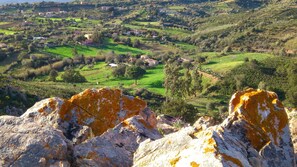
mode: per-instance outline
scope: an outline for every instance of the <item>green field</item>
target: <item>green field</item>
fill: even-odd
[[[4,25],[9,24],[12,22],[0,22],[0,25]]]
[[[202,56],[207,56],[207,63],[202,66],[202,68],[206,69],[210,69],[215,72],[219,73],[224,74],[228,72],[232,69],[241,64],[244,63],[245,58],[247,58],[250,60],[254,59],[259,60],[263,60],[270,57],[272,57],[274,56],[270,54],[260,53],[234,53],[224,56],[219,56],[219,54],[214,52],[210,52],[206,53],[201,53]]]
[[[0,29],[0,33],[3,33],[7,35],[11,35],[17,32],[9,30],[4,29]]]
[[[127,46],[128,45],[118,44],[114,43],[111,39],[107,39],[102,46],[97,47],[85,46],[62,46],[50,48],[45,49],[45,52],[51,53],[63,56],[64,57],[72,57],[72,52],[73,48],[76,48],[79,54],[83,54],[86,56],[95,56],[101,53],[101,52],[106,53],[113,51],[117,54],[124,54],[131,53],[132,55],[143,54],[151,54],[151,52],[146,50],[142,50],[140,49]]]
[[[81,18],[70,17],[64,18],[49,18],[37,17],[38,20],[43,20],[50,19],[54,21],[62,21],[62,19],[64,19],[68,21],[73,19],[74,20],[77,22],[80,22],[81,20]]]
[[[178,28],[155,28],[147,27],[143,25],[133,24],[124,24],[124,26],[129,28],[139,30],[144,29],[154,31],[161,33],[167,34],[174,37],[185,37],[190,35],[193,33],[190,31]]]
[[[152,69],[148,69],[146,70],[146,74],[139,80],[138,81],[138,85],[134,85],[134,80],[130,79],[122,78],[114,78],[112,75],[112,68],[108,66],[105,62],[99,62],[93,67],[95,68],[89,69],[86,65],[83,69],[78,69],[83,76],[85,76],[88,82],[86,84],[94,86],[103,87],[118,87],[121,83],[124,87],[129,88],[146,88],[156,93],[163,94],[164,96],[165,91],[162,85],[163,79],[164,81],[163,65],[159,65],[156,67]],[[57,78],[60,79],[62,78]]]

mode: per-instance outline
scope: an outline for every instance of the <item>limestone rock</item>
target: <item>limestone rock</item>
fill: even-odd
[[[292,139],[294,147],[295,157],[296,163],[297,165],[297,109],[292,109],[287,111],[289,118],[289,123],[291,134]]]
[[[196,129],[200,130],[204,130],[209,127],[212,126],[213,126],[217,123],[216,122],[212,117],[208,116],[203,116],[199,118],[193,125]]]
[[[157,118],[157,128],[162,134],[166,135],[171,133],[176,132],[182,128],[187,126],[187,124],[180,120],[176,118],[166,115],[159,115]]]
[[[96,137],[92,139],[88,140],[81,144],[76,146],[74,150],[74,155],[78,166],[117,166],[128,167],[132,165],[133,154],[136,150],[141,142],[148,138],[152,140],[162,138],[158,131],[147,122],[140,116],[135,116],[124,121],[118,125],[114,128],[109,130],[100,136]]]
[[[100,135],[110,128],[114,127],[118,124],[126,119],[135,115],[141,115],[154,126],[157,124],[153,121],[156,120],[154,113],[148,110],[146,104],[143,100],[129,96],[123,95],[120,90],[112,89],[88,89],[83,92],[74,96],[68,100],[57,98],[52,98],[46,99],[37,103],[25,112],[21,117],[26,118],[30,118],[37,122],[41,123],[50,124],[54,127],[63,131],[66,137],[72,140],[77,140],[76,136],[83,127],[83,126],[87,126],[91,128],[92,132],[87,134],[98,136]]]
[[[64,164],[65,167],[70,166],[69,159],[68,154],[69,156],[68,150],[71,146],[68,140],[64,137],[62,132],[53,128],[49,126],[41,126],[27,119],[24,119],[12,116],[1,116],[0,119],[0,166],[4,167],[13,166],[26,166],[35,167],[55,165],[60,164]]]
[[[132,166],[133,154],[136,150],[141,142],[147,139],[155,140],[162,137],[155,128],[157,123],[155,114],[147,106],[143,100],[129,96],[123,95],[120,90],[112,89],[88,89],[83,92],[74,96],[68,100],[55,97],[46,99],[39,102],[29,109],[20,117],[12,117],[6,116],[0,117],[0,136],[2,140],[0,143],[0,166],[59,166],[63,167],[74,166]]]
[[[295,166],[293,148],[288,123],[288,118],[283,106],[275,93],[260,90],[248,89],[248,90],[236,93],[231,97],[229,112],[229,117],[220,125],[210,127],[200,131],[193,127],[189,127],[178,132],[168,135],[161,139],[154,141],[146,141],[140,144],[139,148],[134,155],[134,162],[133,166],[182,166],[242,166],[246,167],[255,166],[261,166],[265,167],[272,166],[278,166],[282,167]]]

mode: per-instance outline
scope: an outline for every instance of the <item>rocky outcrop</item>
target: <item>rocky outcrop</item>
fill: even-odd
[[[134,166],[213,166],[242,166],[246,167],[251,166],[281,166],[285,167],[290,166],[295,166],[293,148],[288,123],[288,118],[283,106],[275,93],[251,89],[234,94],[230,102],[229,112],[229,116],[222,124],[201,130],[191,127],[185,128],[178,132],[168,135],[161,139],[154,141],[146,141],[140,144],[139,148],[134,155]]]
[[[297,165],[297,110],[296,108],[294,109],[287,109],[287,111],[289,118],[289,125],[291,133],[291,135],[294,147],[295,157],[296,163]]]
[[[49,126],[41,126],[38,124],[27,119],[23,119],[18,117],[10,116],[1,116],[0,119],[0,166],[4,167],[15,166],[47,166],[51,165],[56,166],[64,165],[65,167],[70,166],[71,158],[69,152],[68,152],[71,147],[70,141],[68,141],[60,131],[53,128]]]
[[[187,124],[181,120],[167,115],[162,115],[164,114],[157,116],[157,129],[164,135],[170,134],[171,133],[176,132],[182,128],[188,126],[188,124]]]
[[[29,109],[20,117],[4,116],[0,117],[0,135],[2,140],[0,142],[0,166],[86,166],[131,166],[133,158],[133,154],[137,148],[140,142],[146,139],[150,139],[154,140],[162,137],[156,129],[156,115],[149,109],[143,100],[129,96],[123,95],[120,90],[112,89],[88,89],[68,100],[55,97],[43,100],[37,103]]]
[[[100,136],[87,141],[79,145],[74,148],[74,155],[77,162],[79,166],[96,166],[100,167],[102,166],[107,167],[120,166],[124,166],[128,167],[133,165],[133,155],[140,143],[147,139],[153,140],[158,139],[162,137],[156,129],[155,129],[149,124],[140,116],[135,116],[124,121],[118,125],[114,128],[109,130]]]
[[[164,125],[174,127],[175,119],[165,116],[159,117],[159,122],[157,122],[156,116],[141,99],[123,95],[120,90],[108,89],[89,89],[67,100],[59,98],[51,98],[38,102],[20,117],[8,116],[0,116],[0,166],[65,166],[119,166],[126,167],[133,166],[137,167],[144,166],[240,166],[248,167],[253,166],[267,167],[271,166],[284,167],[295,166],[293,148],[290,134],[288,117],[283,107],[275,93],[251,89],[236,93],[230,101],[229,116],[224,122],[215,126],[211,126],[215,123],[210,117],[202,117],[192,126],[186,125],[180,130],[163,137],[156,129]]]
[[[156,122],[152,121],[156,119],[154,113],[148,116],[145,114],[146,104],[143,100],[129,96],[123,95],[120,90],[106,89],[102,89],[98,90],[94,89],[88,89],[83,92],[74,96],[70,99],[66,100],[59,98],[52,98],[46,99],[37,103],[25,112],[21,117],[34,119],[34,121],[44,124],[50,124],[55,128],[60,129],[70,140],[77,140],[79,132],[86,126],[90,128],[95,136],[99,136],[107,130],[114,127],[118,124],[126,119],[135,115],[143,115],[155,127]]]

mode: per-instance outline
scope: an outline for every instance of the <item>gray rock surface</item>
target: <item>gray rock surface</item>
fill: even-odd
[[[69,164],[70,159],[68,150],[71,149],[71,145],[68,140],[64,137],[62,132],[53,128],[49,126],[41,126],[34,122],[32,122],[28,119],[24,119],[12,116],[1,116],[0,119],[0,166],[6,167],[11,166],[25,166],[31,167],[48,166],[58,164],[64,164],[66,167],[71,165]]]

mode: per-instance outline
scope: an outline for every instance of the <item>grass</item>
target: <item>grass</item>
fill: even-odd
[[[156,31],[160,33],[167,34],[173,37],[184,37],[188,36],[192,34],[192,32],[187,30],[176,28],[163,28],[165,29],[157,28],[150,28],[143,26],[145,25],[140,26],[142,25],[128,24],[124,24],[124,26],[129,28],[139,30],[144,29],[154,31]]]
[[[158,22],[144,22],[138,21],[134,21],[130,23],[132,24],[144,26],[151,25],[156,26],[160,26],[160,23]]]
[[[93,69],[89,69],[88,67],[84,67],[84,68],[80,70],[81,74],[86,77],[87,81],[95,85],[103,86],[114,87],[118,87],[121,83],[124,87],[133,88],[146,88],[156,93],[163,94],[166,92],[162,86],[162,83],[164,79],[163,69],[163,65],[159,65],[155,68],[149,69],[146,70],[147,73],[139,80],[137,85],[134,85],[134,80],[130,79],[122,78],[114,78],[112,75],[112,68],[108,66],[103,62],[99,62],[101,63],[96,64]]]
[[[0,33],[4,33],[6,35],[11,35],[17,32],[15,32],[15,31],[3,29],[0,29]]]
[[[106,39],[103,45],[98,47],[84,46],[74,46],[76,47],[70,46],[62,46],[44,49],[46,50],[44,51],[55,54],[60,55],[63,57],[72,57],[72,52],[73,48],[76,48],[79,54],[83,54],[86,56],[95,56],[100,52],[107,53],[113,51],[117,54],[124,54],[131,53],[132,55],[143,54],[151,54],[151,52],[146,50],[142,50],[137,48],[126,46],[128,45],[118,44],[114,43],[113,40],[109,39]]]
[[[0,25],[4,25],[9,24],[12,22],[0,22]]]
[[[208,63],[202,66],[205,69],[210,69],[215,72],[219,73],[224,74],[228,72],[232,69],[243,63],[244,63],[245,58],[247,58],[250,60],[254,59],[259,60],[263,60],[270,57],[272,57],[274,56],[270,54],[260,53],[234,53],[224,56],[218,56],[218,54],[214,52],[212,54],[211,52],[209,53],[200,54],[204,56],[208,56],[207,61],[208,59]]]
[[[37,17],[38,20],[43,20],[50,19],[54,21],[62,21],[62,19],[64,19],[68,21],[72,19],[76,21],[77,22],[83,21],[81,19],[81,18],[70,17],[64,18],[49,18]]]
[[[182,10],[186,7],[184,6],[170,6],[169,9],[174,10]]]
[[[105,62],[99,62],[91,69],[86,66],[82,69],[78,69],[82,75],[86,77],[86,78],[88,82],[89,83],[77,84],[78,87],[84,87],[87,85],[90,87],[118,87],[120,84],[127,88],[145,88],[156,93],[164,95],[165,91],[163,87],[162,88],[162,83],[164,79],[163,69],[163,65],[158,65],[157,67],[150,69],[145,70],[147,71],[145,75],[139,80],[137,85],[134,85],[134,80],[125,78],[114,78],[112,75],[112,68],[108,66],[107,66]],[[57,79],[61,80],[61,77]]]

